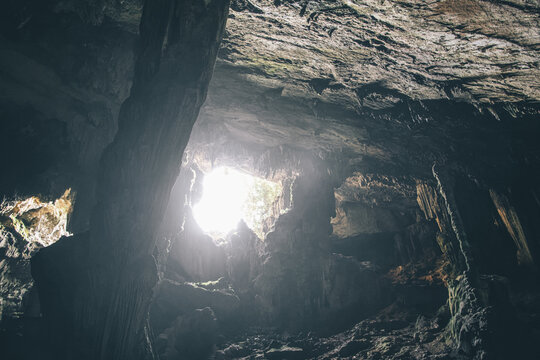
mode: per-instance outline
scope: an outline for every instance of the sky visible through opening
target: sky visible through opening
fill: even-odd
[[[193,216],[203,231],[215,237],[223,237],[231,230],[235,229],[241,218],[259,237],[263,237],[263,221],[272,214],[272,205],[281,192],[281,185],[226,167],[220,167],[205,175],[203,182],[203,194],[200,201],[193,208]]]

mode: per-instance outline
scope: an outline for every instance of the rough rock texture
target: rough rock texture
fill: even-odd
[[[191,129],[205,98],[224,27],[229,3],[225,1],[215,1],[210,3],[158,1],[146,2],[141,20],[137,56],[131,93],[120,109],[118,133],[101,157],[95,206],[87,239],[78,242],[78,263],[56,257],[69,240],[55,244],[56,250],[45,249],[34,258],[32,271],[37,278],[45,318],[51,329],[53,343],[62,358],[113,359],[133,359],[153,356],[148,336],[147,313],[152,291],[157,279],[157,268],[152,254],[156,240],[156,235],[171,189],[178,174],[179,166]],[[48,271],[62,267],[64,272],[72,272],[80,278],[55,278]],[[65,346],[65,339],[70,339],[70,346]]]
[[[184,277],[186,280],[200,282],[215,280],[225,275],[226,269],[226,256],[222,247],[217,246],[211,236],[203,232],[199,227],[193,218],[191,212],[187,212],[183,231],[171,240],[173,244],[168,254],[167,267],[167,272],[172,272]]]
[[[533,119],[538,116],[538,85],[538,6],[531,1],[437,1],[430,3],[399,1],[283,1],[254,0],[238,2],[233,8],[208,99],[202,112],[192,140],[195,147],[220,146],[244,143],[250,151],[270,150],[278,146],[337,153],[342,160],[365,172],[385,170],[394,174],[415,172],[429,176],[432,161],[443,158],[459,162],[466,158],[472,171],[479,172],[486,167],[507,177],[525,162],[539,160],[529,135],[539,130]],[[65,124],[67,146],[74,162],[59,176],[74,178],[79,197],[72,225],[76,232],[86,229],[93,202],[94,176],[101,153],[114,135],[118,110],[128,94],[133,72],[133,46],[141,11],[140,1],[102,1],[88,11],[89,1],[51,1],[46,3],[27,0],[22,5],[12,1],[2,24],[3,57],[2,98],[8,102],[32,108],[47,124]],[[208,140],[196,142],[198,131]]]
[[[169,327],[172,321],[180,315],[184,315],[193,310],[209,307],[213,309],[213,315],[220,319],[231,318],[234,313],[238,311],[238,307],[239,303],[238,298],[230,289],[219,289],[220,284],[204,283],[177,283],[167,279],[160,282],[157,286],[155,293],[156,301],[153,302],[150,313],[153,330],[159,334]],[[212,289],[212,285],[218,285],[218,289]]]
[[[185,316],[177,318],[172,327],[166,330],[159,338],[157,351],[161,359],[174,359],[185,358],[189,359],[202,358],[207,358],[211,356],[213,352],[217,336],[217,330],[216,319],[211,309],[208,307],[201,309],[197,309]],[[160,345],[165,349],[160,349]]]
[[[538,34],[537,25],[522,27],[516,17],[531,25],[535,22],[535,7],[485,1],[453,1],[428,3],[349,1],[282,1],[277,6],[269,1],[251,1],[262,11],[254,11],[248,6],[232,13],[212,88],[198,125],[208,138],[208,129],[219,128],[211,143],[222,143],[231,137],[252,147],[294,146],[319,152],[336,152],[364,171],[385,167],[393,173],[420,171],[428,175],[433,161],[439,158],[462,159],[472,153],[478,155],[470,159],[476,172],[487,165],[480,155],[506,157],[499,149],[509,140],[503,138],[517,130],[514,126],[526,118],[533,119],[539,109],[531,103],[538,99],[538,88],[525,96],[519,92],[535,88]],[[487,131],[493,139],[504,133],[498,141],[479,144],[470,134]],[[483,31],[478,23],[513,35],[501,38],[491,31]],[[463,11],[464,6],[473,6],[483,15],[472,18]],[[496,119],[512,121],[512,131]],[[192,140],[197,139],[197,127]]]
[[[3,170],[0,186],[2,196],[43,194],[46,198],[58,198],[68,186],[78,193],[69,230],[79,235],[48,247],[35,262],[34,276],[45,294],[40,300],[45,322],[55,325],[44,332],[26,322],[44,323],[39,318],[25,319],[3,340],[12,358],[80,358],[79,351],[92,358],[135,358],[133,342],[152,343],[165,358],[210,356],[215,343],[217,358],[422,358],[535,359],[540,356],[535,341],[540,335],[538,272],[540,248],[540,152],[537,139],[540,128],[539,4],[531,0],[440,0],[429,2],[406,0],[232,0],[228,23],[207,98],[187,146],[182,170],[180,160],[211,72],[205,71],[204,80],[192,78],[217,51],[216,40],[190,42],[193,52],[175,48],[179,14],[164,8],[156,23],[142,14],[142,0],[26,0],[5,2],[0,13],[0,140]],[[199,199],[201,174],[224,164],[282,183],[285,192],[276,204],[264,241],[243,226],[237,229],[219,246],[192,226],[188,208]],[[56,337],[57,347],[51,355],[36,340]],[[144,310],[152,292],[154,317],[147,324]],[[88,330],[72,332],[74,319],[88,325]],[[26,276],[14,291],[24,291],[32,280]],[[201,29],[204,23],[190,22],[183,30]],[[180,112],[189,112],[186,122],[175,120]],[[181,135],[166,124],[181,124]],[[209,22],[204,32],[225,21]],[[145,2],[156,8],[167,0]],[[194,100],[189,106],[181,98]]]
[[[371,317],[360,322],[350,329],[332,336],[325,337],[312,333],[301,333],[293,335],[285,334],[278,334],[270,329],[253,329],[253,333],[245,333],[238,337],[238,341],[233,341],[218,345],[216,359],[250,358],[277,359],[349,359],[353,357],[360,359],[443,359],[452,358],[452,347],[445,343],[444,336],[444,326],[448,310],[443,307],[436,312],[427,314],[415,313],[409,313],[396,303],[382,310],[377,317]]]
[[[305,88],[310,87],[312,92],[320,94],[322,99],[337,99],[342,104],[345,97],[352,107],[365,106],[378,109],[392,106],[408,98],[416,100],[449,98],[490,102],[511,102],[540,99],[540,90],[536,81],[539,71],[537,60],[540,40],[538,17],[538,4],[532,1],[445,0],[427,3],[412,1],[341,0],[337,1],[279,1],[254,0],[243,2],[256,5],[258,10],[248,7],[235,12],[229,24],[222,52],[224,59],[253,71],[253,75],[283,82],[284,92],[305,92]]]
[[[5,331],[6,321],[23,316],[39,316],[39,303],[36,299],[36,294],[33,280],[30,273],[30,259],[40,248],[51,245],[61,237],[69,234],[66,230],[67,221],[72,209],[73,196],[69,188],[62,197],[54,201],[45,201],[37,197],[32,197],[25,199],[2,202],[0,206],[0,250],[2,254],[2,260],[0,260],[0,331]]]
[[[279,217],[272,231],[267,234],[265,241],[265,252],[260,273],[254,281],[256,293],[261,302],[263,317],[286,327],[301,328],[308,326],[318,326],[330,319],[334,322],[331,326],[338,326],[343,321],[351,321],[361,313],[379,305],[382,298],[378,276],[371,264],[359,262],[353,258],[328,252],[328,243],[331,230],[330,219],[334,206],[330,180],[326,174],[318,173],[317,166],[310,167],[307,161],[303,173],[294,180],[292,191],[292,209]]]

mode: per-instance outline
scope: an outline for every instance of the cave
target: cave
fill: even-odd
[[[172,0],[6,0],[0,13],[0,142],[2,161],[0,220],[0,358],[10,360],[347,359],[540,359],[540,308],[540,3],[532,0]]]

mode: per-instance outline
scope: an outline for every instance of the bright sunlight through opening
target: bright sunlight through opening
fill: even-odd
[[[222,237],[231,230],[235,229],[241,219],[260,237],[262,237],[264,220],[270,216],[272,211],[272,206],[281,192],[281,185],[225,167],[220,167],[205,175],[203,183],[203,194],[201,200],[193,208],[193,214],[196,221],[203,230],[215,237]]]

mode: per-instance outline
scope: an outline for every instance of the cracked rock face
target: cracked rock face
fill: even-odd
[[[448,0],[431,2],[378,0],[291,1],[277,2],[254,0],[243,2],[254,5],[240,8],[231,17],[222,51],[222,59],[253,71],[254,76],[262,75],[283,82],[286,92],[304,92],[308,89],[328,101],[338,98],[340,103],[347,99],[352,107],[362,106],[377,109],[389,107],[405,97],[417,100],[428,99],[461,99],[487,103],[539,100],[540,88],[536,80],[540,74],[538,59],[540,37],[538,11],[538,4],[533,1],[512,1]],[[369,90],[375,84],[380,84],[386,93]]]
[[[522,0],[489,1],[477,0],[449,0],[432,2],[377,0],[297,0],[235,0],[232,4],[225,35],[207,99],[192,136],[192,149],[207,146],[224,148],[239,143],[253,151],[289,147],[322,153],[339,153],[341,158],[350,160],[354,169],[401,172],[414,170],[429,177],[431,164],[436,160],[469,157],[473,168],[502,166],[490,163],[489,157],[507,162],[538,161],[538,155],[528,150],[527,160],[509,159],[509,148],[522,145],[508,136],[530,134],[537,130],[534,120],[539,114],[540,8],[536,1]],[[3,23],[5,48],[2,65],[6,70],[2,99],[18,104],[28,104],[44,117],[57,119],[66,124],[73,164],[83,176],[81,198],[91,191],[88,174],[95,172],[100,154],[113,137],[119,106],[128,94],[133,66],[133,47],[141,12],[141,1],[52,1],[46,5],[27,0],[24,6],[11,5],[13,15]],[[486,133],[487,144],[478,144],[476,133]],[[49,30],[43,32],[40,15],[45,17]],[[73,226],[85,227],[76,215]]]
[[[194,149],[208,143],[225,147],[240,142],[251,149],[265,149],[286,146],[323,153],[340,153],[341,158],[349,158],[354,169],[367,169],[428,174],[434,161],[467,157],[474,169],[503,167],[489,163],[490,156],[508,164],[517,162],[507,157],[508,151],[501,149],[518,143],[509,136],[515,136],[516,124],[531,127],[539,113],[537,102],[540,98],[539,75],[539,35],[538,4],[524,1],[438,1],[429,3],[410,1],[234,1],[208,99],[191,138]],[[476,133],[486,133],[489,140],[480,145]]]
[[[515,336],[531,346],[539,330],[538,289],[531,293],[529,273],[539,263],[539,204],[540,154],[537,137],[540,132],[540,5],[534,0],[438,0],[430,2],[408,0],[233,0],[208,95],[192,133],[180,175],[169,201],[181,204],[166,214],[163,248],[156,251],[161,279],[151,312],[159,352],[167,359],[216,347],[216,358],[232,359],[251,355],[269,358],[450,358],[457,344],[466,358],[482,352]],[[0,135],[10,174],[0,181],[0,195],[43,193],[47,198],[71,186],[78,195],[68,231],[84,236],[56,247],[58,257],[77,263],[88,255],[84,252],[99,160],[117,132],[118,111],[130,92],[143,0],[25,0],[8,2],[0,20]],[[222,164],[282,183],[288,191],[275,207],[292,211],[279,215],[264,241],[249,231],[233,233],[223,249],[188,222],[179,236],[185,201],[193,202],[200,191],[188,173],[201,174]],[[216,331],[247,325],[289,326],[341,321],[334,335],[288,335],[249,329],[237,339],[216,337]],[[145,184],[132,199],[147,196],[152,181],[161,171],[127,177]],[[146,232],[148,217],[140,217],[122,231],[111,219],[111,229],[123,235],[137,227]],[[158,132],[149,144],[189,134],[184,130]],[[460,277],[470,249],[478,273]],[[6,279],[20,269],[2,259],[0,273]],[[81,276],[51,261],[58,278]],[[25,276],[16,286],[28,293],[28,256],[23,256]],[[7,258],[19,238],[3,232]],[[492,339],[484,333],[485,328],[511,330]],[[118,169],[130,161],[110,160],[110,169]],[[143,131],[151,134],[162,116]],[[522,347],[517,339],[509,351]],[[132,269],[149,275],[138,265]]]
[[[36,312],[31,306],[40,303],[32,298],[35,294],[33,279],[30,274],[30,259],[40,248],[51,245],[63,236],[71,235],[66,230],[67,219],[72,209],[72,201],[74,197],[68,189],[61,198],[51,201],[45,201],[37,197],[32,197],[9,202],[4,200],[0,205],[0,324],[13,317],[19,317],[25,313]]]

